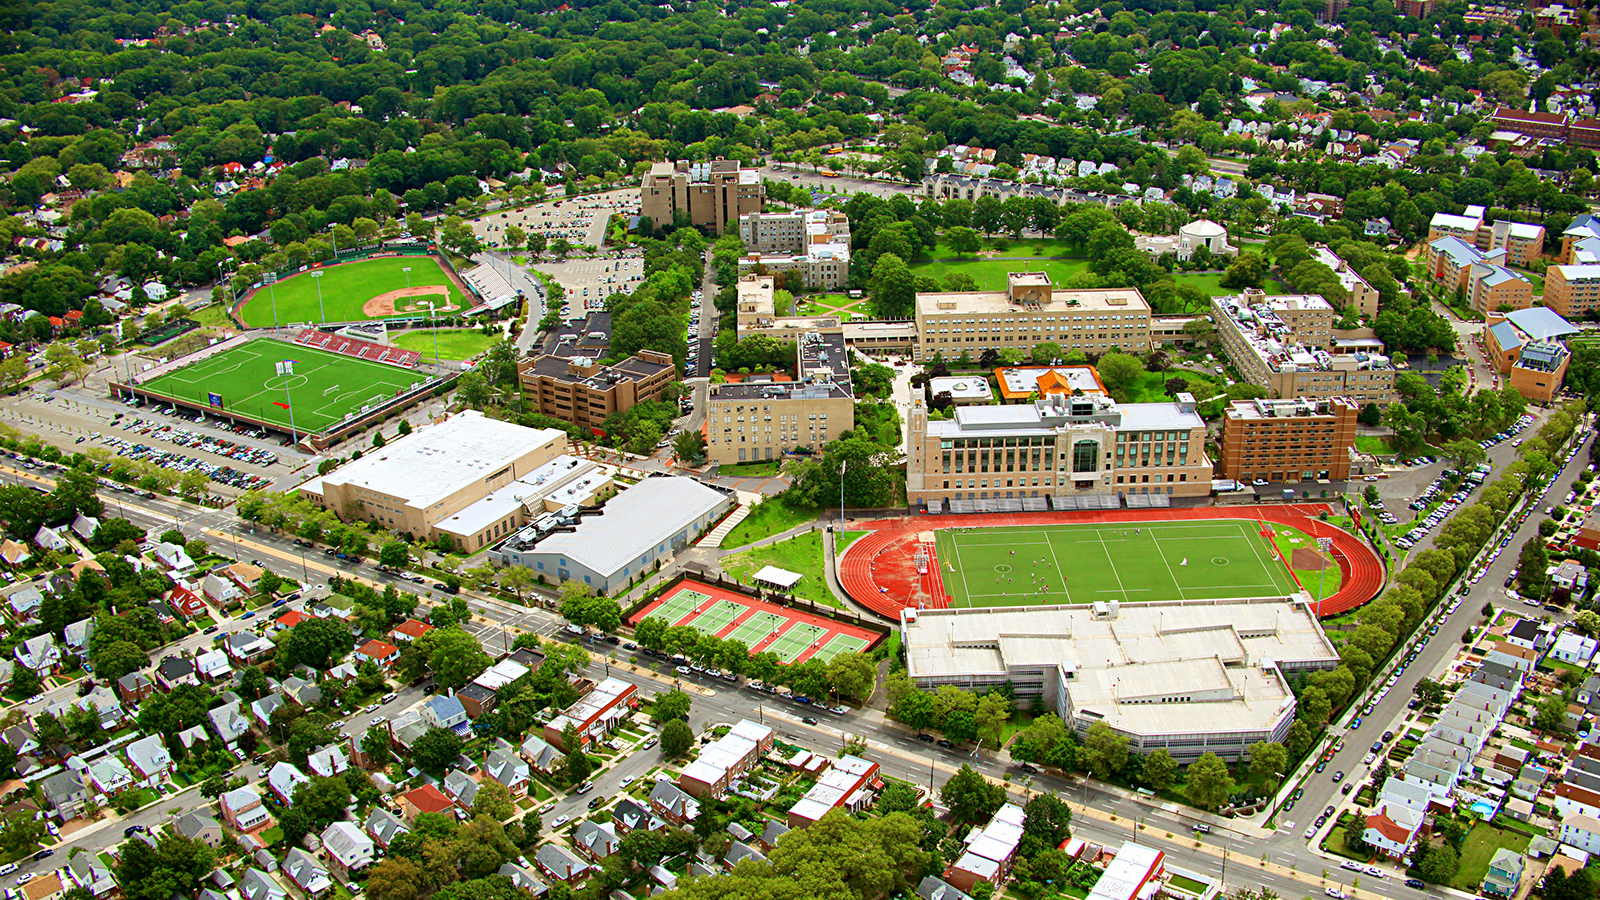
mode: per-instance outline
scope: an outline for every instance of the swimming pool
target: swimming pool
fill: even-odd
[[[1493,818],[1497,808],[1495,804],[1485,799],[1476,799],[1468,806],[1469,810],[1486,820]]]

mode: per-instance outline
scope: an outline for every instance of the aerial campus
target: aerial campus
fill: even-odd
[[[1600,900],[1600,520],[1593,401],[1600,389],[1600,132],[1593,9],[1423,0],[1207,5],[746,3],[210,7],[145,2],[125,10],[54,0],[8,9],[0,213],[0,900],[891,900],[1266,900],[1277,897]]]

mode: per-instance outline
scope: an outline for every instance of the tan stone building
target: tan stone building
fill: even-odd
[[[1489,314],[1482,339],[1482,347],[1487,358],[1494,360],[1496,370],[1506,376],[1508,384],[1532,402],[1549,403],[1561,389],[1571,356],[1563,340],[1581,331],[1547,307],[1534,307],[1502,314]]]
[[[955,407],[950,419],[930,420],[927,409],[918,401],[910,411],[907,450],[907,492],[909,503],[925,508],[1014,510],[1080,507],[1087,498],[1115,503],[1117,497],[1131,495],[1204,496],[1210,493],[1213,466],[1205,451],[1206,430],[1191,395],[1181,393],[1173,403],[1119,404],[1106,395],[1053,395],[1022,405]]]
[[[1504,266],[1486,263],[1472,265],[1468,274],[1467,299],[1472,308],[1484,313],[1491,313],[1507,308],[1514,310],[1531,307],[1533,302],[1531,279]]]
[[[589,428],[598,428],[612,413],[625,412],[639,403],[661,398],[676,376],[676,366],[672,356],[656,351],[642,350],[633,356],[612,365],[600,365],[587,356],[561,357],[546,355],[520,363],[518,373],[523,395],[534,403],[536,412]]]
[[[1141,353],[1150,351],[1151,314],[1147,303],[1137,289],[1056,290],[1046,273],[1009,273],[1006,291],[919,293],[916,298],[915,319],[918,339],[914,357],[919,360],[930,360],[936,355],[955,360],[964,352],[975,358],[988,349],[1012,348],[1028,351],[1041,342],[1058,343],[1064,351],[1080,350],[1096,356],[1114,350]]]
[[[1266,480],[1273,483],[1312,481],[1345,481],[1350,475],[1350,452],[1355,440],[1359,404],[1344,398],[1320,399],[1299,398],[1278,400],[1262,399],[1234,401],[1223,415],[1217,476],[1242,481]]]
[[[704,162],[679,161],[655,162],[643,178],[641,188],[641,216],[649,219],[658,227],[671,225],[681,212],[691,225],[722,234],[736,227],[740,216],[761,211],[764,191],[758,171],[742,169],[739,160],[718,159]]]
[[[1319,245],[1313,249],[1314,258],[1331,268],[1350,297],[1350,303],[1360,314],[1369,318],[1376,317],[1380,300],[1378,291],[1374,288],[1346,262],[1336,255],[1327,247]]]
[[[436,525],[566,452],[566,433],[555,429],[534,429],[488,418],[471,410],[456,414],[438,424],[422,427],[322,476],[306,481],[297,490],[346,521],[373,520],[400,534],[408,534],[422,541],[436,538]],[[494,522],[479,530],[499,530],[504,523]]]
[[[1314,295],[1272,296],[1251,289],[1242,296],[1213,298],[1212,312],[1220,343],[1243,379],[1267,388],[1277,398],[1304,397],[1322,399],[1345,396],[1359,403],[1374,402],[1384,406],[1394,399],[1394,368],[1385,354],[1361,351],[1340,355],[1331,352],[1333,311],[1323,298]]]
[[[806,333],[797,344],[799,380],[782,383],[760,375],[738,383],[714,384],[709,387],[706,432],[708,458],[719,465],[779,459],[798,448],[817,450],[854,426],[854,400],[850,381],[848,355],[842,334]]]
[[[1543,300],[1544,305],[1566,319],[1578,319],[1600,307],[1600,264],[1553,265],[1546,270]]]

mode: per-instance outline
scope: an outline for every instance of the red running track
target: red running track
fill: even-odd
[[[897,621],[903,608],[947,608],[948,597],[931,597],[927,578],[916,571],[914,562],[918,532],[959,527],[989,527],[1217,519],[1247,519],[1291,526],[1316,537],[1330,537],[1342,578],[1340,590],[1323,601],[1317,614],[1326,617],[1343,614],[1373,599],[1381,589],[1385,578],[1383,562],[1360,538],[1316,518],[1320,513],[1331,510],[1324,504],[1299,504],[1290,506],[1128,510],[1064,511],[1058,512],[932,516],[856,522],[851,527],[871,530],[849,546],[838,564],[839,579],[846,592],[859,604],[878,615]]]

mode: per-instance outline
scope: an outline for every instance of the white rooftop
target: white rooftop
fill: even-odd
[[[535,514],[543,511],[539,506],[548,500],[562,507],[582,500],[611,480],[594,461],[562,454],[518,479],[495,490],[446,519],[433,524],[457,534],[472,535],[526,507]]]
[[[728,500],[727,496],[690,478],[670,476],[648,478],[622,491],[608,502],[599,514],[584,517],[574,531],[554,533],[537,544],[536,552],[559,554],[599,574],[609,576],[670,539],[672,535]]]

